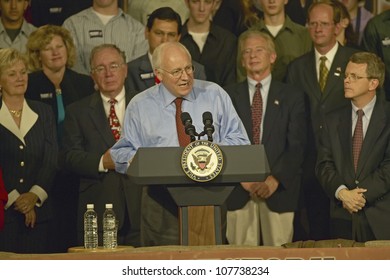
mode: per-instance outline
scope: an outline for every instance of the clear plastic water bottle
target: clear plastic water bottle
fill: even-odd
[[[84,247],[87,249],[96,249],[98,246],[98,231],[97,218],[97,214],[94,210],[94,204],[87,204],[87,209],[84,215]]]
[[[113,249],[117,247],[117,235],[116,216],[112,204],[106,204],[106,209],[103,216],[103,247],[107,249]]]

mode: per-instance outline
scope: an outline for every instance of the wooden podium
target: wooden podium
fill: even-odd
[[[185,147],[139,148],[127,172],[133,182],[140,185],[167,185],[168,191],[179,208],[179,214],[180,244],[193,246],[210,245],[221,245],[223,241],[222,234],[222,207],[227,200],[235,202],[236,195],[235,191],[247,194],[239,185],[239,182],[264,181],[270,172],[263,145],[249,145],[245,146],[221,146],[224,160],[223,168],[218,176],[209,182],[197,183],[186,176],[181,166],[181,156]],[[229,197],[233,193],[235,197]]]

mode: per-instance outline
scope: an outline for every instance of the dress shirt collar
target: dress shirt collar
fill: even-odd
[[[125,88],[123,87],[119,94],[115,97],[114,98],[116,99],[117,103],[120,103],[125,97]],[[102,99],[105,103],[109,103],[109,101],[111,98],[106,96],[100,92],[101,97]]]
[[[326,56],[327,60],[326,65],[330,70],[330,66],[331,66],[338,49],[339,45],[336,41],[336,43],[331,50],[330,48],[330,50],[327,53],[323,55],[318,52],[317,49],[314,48],[315,52],[316,65],[320,66],[319,65],[320,61],[320,57],[325,56]]]
[[[159,94],[162,96],[164,107],[167,107],[171,105],[177,97],[175,96],[171,93],[168,90],[163,84],[164,83],[161,83],[155,86],[159,87]],[[184,96],[183,99],[187,101],[192,102],[195,100],[194,85],[188,95]]]
[[[352,119],[357,118],[357,110],[362,109],[364,113],[364,117],[370,120],[371,116],[373,112],[374,107],[377,99],[376,94],[371,101],[362,108],[359,108],[356,106],[351,102],[352,106]]]
[[[270,73],[267,77],[260,81],[259,82],[249,77],[247,77],[248,83],[248,87],[254,91],[257,83],[258,84],[260,82],[262,86],[261,87],[261,91],[265,93],[268,93],[270,86],[272,78],[272,76]]]

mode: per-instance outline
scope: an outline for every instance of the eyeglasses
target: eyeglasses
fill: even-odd
[[[350,74],[342,74],[342,77],[345,81],[345,79],[349,79],[352,82],[356,82],[356,81],[364,78],[371,79],[372,79],[372,77],[366,76],[359,76],[353,73],[348,73]]]
[[[168,71],[164,69],[160,68],[159,69],[164,71],[171,75],[173,78],[177,79],[181,78],[181,77],[184,71],[188,75],[192,74],[195,70],[194,66],[193,65],[189,65],[189,66],[184,67],[186,68],[175,69],[171,71]]]
[[[252,54],[254,55],[258,55],[263,52],[267,50],[266,49],[261,47],[257,47],[259,48],[251,49],[245,49],[242,51],[242,55],[245,56],[251,56]]]
[[[107,72],[107,70],[108,68],[110,72],[116,72],[125,64],[123,63],[111,63],[111,64],[107,66],[109,67],[102,65],[97,66],[90,71],[93,73],[95,73],[99,75],[106,74]]]
[[[318,27],[326,29],[327,28],[328,28],[335,24],[334,23],[328,22],[309,22],[308,25],[308,27],[313,29],[314,28],[318,28]]]

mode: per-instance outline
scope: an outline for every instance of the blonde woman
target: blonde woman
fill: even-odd
[[[50,200],[49,194],[56,168],[57,158],[57,144],[55,133],[54,117],[50,108],[46,105],[39,102],[24,99],[28,81],[27,64],[23,56],[16,49],[0,49],[0,88],[2,95],[0,102],[0,166],[2,167],[4,183],[8,194],[8,201],[5,207],[5,227],[0,233],[0,251],[7,251],[21,253],[45,253],[50,250],[47,243],[48,235],[48,228],[50,213],[50,208],[48,204]]]
[[[33,32],[29,38],[27,46],[30,70],[33,71],[28,77],[29,81],[26,96],[31,99],[40,101],[50,105],[55,115],[57,130],[57,137],[60,150],[59,157],[59,163],[60,169],[56,177],[55,182],[53,187],[54,213],[56,217],[52,235],[57,237],[53,244],[53,250],[57,252],[66,252],[68,247],[75,246],[77,241],[76,232],[78,185],[78,178],[75,174],[66,172],[62,165],[63,159],[62,146],[62,139],[63,123],[65,116],[65,110],[68,105],[83,98],[94,92],[94,83],[91,77],[71,70],[76,60],[76,52],[73,40],[68,30],[62,27],[53,25],[45,25]]]

